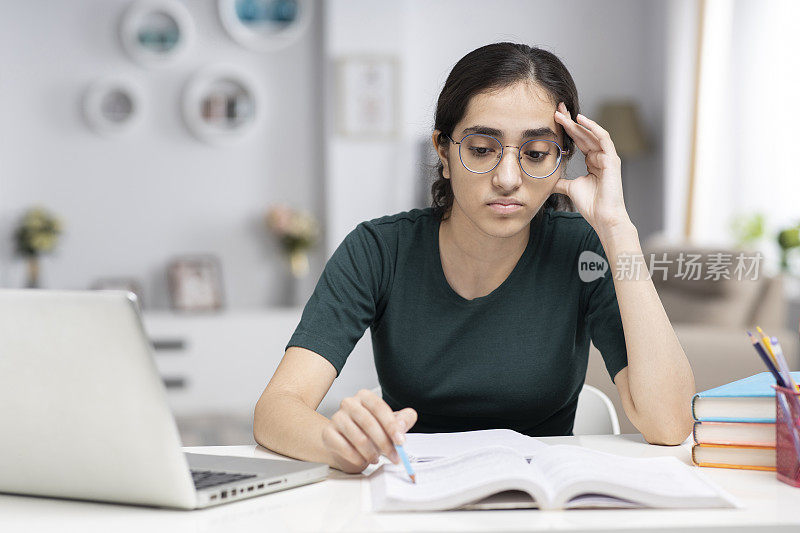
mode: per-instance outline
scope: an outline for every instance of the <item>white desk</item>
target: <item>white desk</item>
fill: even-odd
[[[89,532],[154,531],[185,532],[371,531],[515,531],[538,530],[573,531],[636,531],[644,529],[658,531],[692,530],[715,531],[754,531],[759,530],[800,532],[800,491],[777,481],[774,473],[706,468],[701,471],[741,500],[742,509],[680,510],[598,510],[556,511],[521,510],[483,511],[453,511],[437,513],[373,513],[368,510],[369,494],[365,475],[348,475],[332,469],[328,480],[298,488],[199,511],[178,511],[107,504],[4,495],[0,495],[0,532],[33,531],[76,531]],[[566,443],[634,457],[673,455],[689,463],[689,444],[673,447],[650,446],[639,435],[593,436],[542,438],[548,443]],[[186,448],[194,452],[263,457],[276,457],[262,447],[248,446]]]

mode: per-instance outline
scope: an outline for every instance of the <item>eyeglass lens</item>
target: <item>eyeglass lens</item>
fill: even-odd
[[[490,172],[499,163],[502,151],[502,146],[498,140],[490,136],[479,134],[472,134],[465,137],[459,146],[460,156],[462,163],[468,170],[478,173]],[[553,173],[559,164],[561,154],[557,144],[544,140],[532,140],[527,142],[520,147],[520,163],[525,173],[532,177],[545,177]]]

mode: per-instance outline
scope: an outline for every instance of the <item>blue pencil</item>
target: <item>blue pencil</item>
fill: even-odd
[[[777,384],[782,387],[785,387],[783,378],[768,354],[766,352],[756,337],[749,331],[746,331],[747,335],[749,336],[754,348],[771,373],[774,375]]]
[[[413,483],[416,483],[416,477],[414,472],[409,461],[406,453],[402,445],[394,445],[402,461],[407,472]]]

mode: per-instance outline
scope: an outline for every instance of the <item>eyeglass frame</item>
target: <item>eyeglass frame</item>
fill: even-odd
[[[459,158],[464,168],[469,171],[478,174],[483,174],[488,173],[495,169],[502,160],[505,147],[513,147],[518,149],[518,154],[517,159],[521,170],[528,176],[533,179],[544,179],[549,177],[557,171],[564,156],[568,156],[570,152],[561,148],[557,142],[547,139],[531,139],[527,141],[520,146],[510,145],[504,145],[495,137],[491,135],[480,133],[471,133],[465,136],[458,142],[454,141],[449,134],[444,133],[450,142],[459,146]],[[480,135],[484,137],[488,137],[494,139],[501,147],[500,155],[494,166],[489,170],[482,172],[475,171],[469,168],[464,162],[460,151],[461,145],[466,138],[474,135]],[[533,176],[526,172],[521,163],[522,151],[522,147],[531,142],[540,141],[551,143],[555,145],[559,151],[559,156],[557,164],[551,173],[545,176]]]

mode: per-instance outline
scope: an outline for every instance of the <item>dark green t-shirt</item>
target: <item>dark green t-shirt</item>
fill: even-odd
[[[510,275],[497,289],[485,296],[467,300],[454,291],[446,279],[441,264],[438,238],[440,221],[430,208],[408,211],[363,222],[348,234],[328,261],[287,347],[298,346],[314,351],[329,360],[339,374],[357,341],[370,327],[375,362],[384,400],[395,410],[412,406],[420,416],[412,432],[446,432],[498,428],[509,428],[532,436],[571,435],[578,396],[585,379],[590,339],[601,352],[612,380],[627,364],[627,354],[612,274],[607,268],[603,277],[584,283],[579,275],[579,256],[585,249],[606,257],[596,233],[580,214],[547,209],[531,223],[527,247]]]

